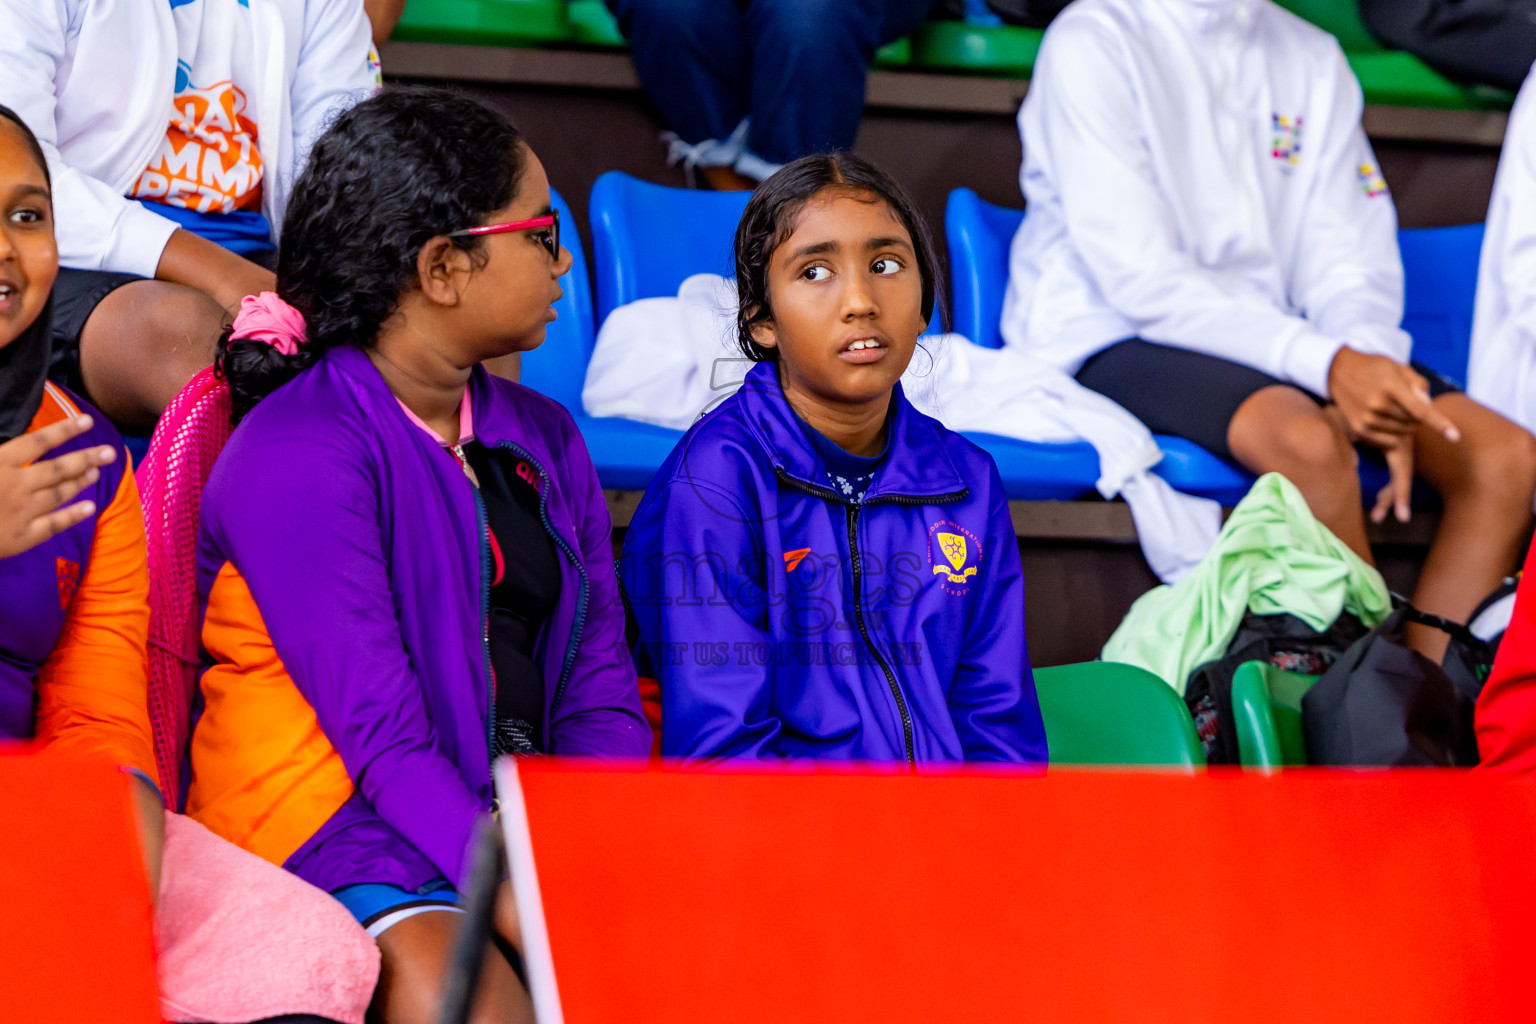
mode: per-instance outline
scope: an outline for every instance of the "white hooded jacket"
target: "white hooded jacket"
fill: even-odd
[[[1536,84],[1535,70],[1520,91],[1509,120],[1491,199],[1480,263],[1468,375],[1468,394],[1473,398],[1530,430],[1536,431]]]
[[[1395,213],[1361,126],[1362,92],[1334,38],[1266,0],[1077,0],[1047,30],[1019,121],[1025,156],[1021,179],[1028,214],[1014,241],[1002,326],[1005,343],[1070,372],[1114,342],[1135,336],[1240,362],[1326,397],[1328,368],[1342,345],[1407,361],[1411,341],[1401,329],[1403,286]]]
[[[163,250],[177,224],[124,197],[166,137],[177,78],[178,44],[171,3],[166,0],[0,0],[0,102],[14,109],[40,139],[52,174],[60,261],[63,266],[154,276]],[[260,86],[249,98],[251,116],[260,127],[259,148],[264,166],[263,209],[276,238],[289,195],[313,142],[333,110],[371,93],[377,86],[377,66],[371,63],[371,31],[361,0],[246,0],[252,15],[256,66],[264,71]]]

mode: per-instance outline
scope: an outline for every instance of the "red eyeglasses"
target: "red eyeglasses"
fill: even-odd
[[[544,228],[551,229],[534,236],[540,245],[550,254],[551,258],[558,261],[560,252],[560,224],[558,210],[553,210],[549,215],[527,220],[486,225],[450,232],[447,237],[478,236],[497,234]]]

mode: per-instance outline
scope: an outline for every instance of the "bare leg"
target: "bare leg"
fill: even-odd
[[[1428,429],[1420,428],[1414,437],[1417,472],[1441,494],[1444,510],[1442,522],[1427,558],[1413,600],[1417,608],[1459,622],[1465,621],[1477,604],[1517,565],[1531,517],[1536,484],[1536,438],[1520,427],[1462,394],[1448,394],[1436,399],[1434,405],[1457,425],[1463,439],[1454,444]],[[1439,630],[1411,626],[1407,640],[1416,650],[1437,661],[1442,657],[1449,638]]]
[[[150,430],[162,411],[197,372],[211,364],[217,339],[227,321],[225,311],[201,291],[167,282],[146,280],[131,283],[111,291],[87,318],[80,339],[81,373],[89,399],[116,425],[133,433]]]
[[[455,913],[426,912],[406,919],[385,930],[377,939],[382,955],[380,979],[369,1012],[369,1020],[375,1024],[436,1024],[453,935],[462,918]],[[534,1021],[531,1002],[507,959],[489,943],[470,1018],[471,1024],[509,1024]]]
[[[1365,532],[1365,520],[1357,468],[1358,457],[1339,416],[1323,408],[1301,390],[1288,386],[1271,386],[1254,393],[1239,408],[1228,427],[1228,444],[1238,461],[1254,473],[1279,472],[1288,478],[1301,492],[1314,516],[1366,562],[1374,564]]]

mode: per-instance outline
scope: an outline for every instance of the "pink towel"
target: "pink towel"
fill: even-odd
[[[168,1021],[231,1024],[290,1014],[313,1014],[346,1024],[362,1024],[378,977],[380,956],[377,946],[340,902],[294,875],[223,840],[187,817],[167,812],[161,891],[157,915],[160,951],[161,1011]]]

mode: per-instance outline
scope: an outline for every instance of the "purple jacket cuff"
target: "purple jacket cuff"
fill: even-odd
[[[371,785],[365,784],[365,794],[379,815],[436,865],[457,886],[464,884],[469,866],[468,855],[476,819],[487,810],[470,792],[446,760],[428,757],[409,759],[397,766],[390,776]],[[423,816],[422,808],[433,808],[431,816]]]

